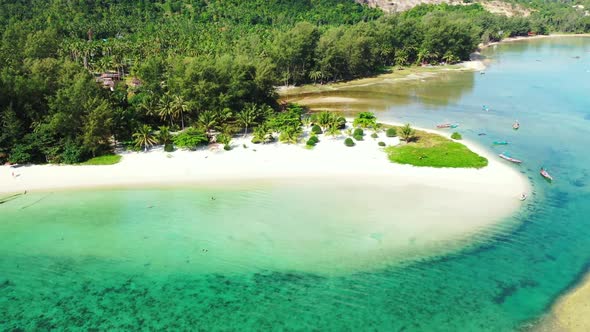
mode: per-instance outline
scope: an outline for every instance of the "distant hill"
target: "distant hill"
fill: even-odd
[[[492,13],[505,15],[509,17],[516,16],[522,16],[526,17],[530,15],[531,10],[520,5],[497,0],[483,1],[473,1],[467,2],[459,0],[394,0],[396,1],[388,0],[356,0],[357,2],[368,5],[371,7],[375,7],[380,8],[387,13],[399,12],[408,10],[416,6],[423,4],[438,4],[445,3],[453,5],[462,5],[474,2],[480,3],[486,10]]]

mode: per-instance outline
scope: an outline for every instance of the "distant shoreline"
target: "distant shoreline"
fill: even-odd
[[[525,36],[509,37],[497,42],[493,42],[486,44],[479,44],[478,49],[482,50],[491,46],[498,45],[498,44],[516,42],[521,41],[525,41],[539,39],[553,38],[574,37],[590,37],[590,34],[586,33],[582,34],[571,34],[555,33],[553,34],[545,35]]]
[[[374,76],[361,78],[339,82],[332,82],[324,84],[306,84],[299,86],[278,86],[277,91],[281,98],[289,99],[289,94],[298,95],[319,93],[323,91],[331,91],[340,89],[340,88],[373,84],[386,79],[391,82],[401,82],[411,80],[417,80],[435,76],[441,73],[445,73],[461,71],[483,71],[487,68],[486,59],[480,59],[480,52],[490,47],[500,44],[549,38],[580,37],[590,37],[590,34],[565,34],[557,33],[556,34],[529,36],[509,37],[497,42],[492,42],[484,45],[483,43],[479,44],[477,50],[472,53],[472,60],[464,61],[454,65],[448,65],[430,66],[423,70],[426,67],[415,66],[403,67],[403,70],[395,70],[391,73],[382,74]]]

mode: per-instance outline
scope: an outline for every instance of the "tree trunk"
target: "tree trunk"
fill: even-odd
[[[183,112],[181,110],[181,122],[182,130],[186,129],[185,128],[183,116]]]
[[[248,127],[249,126],[245,126],[244,138],[245,136],[246,138]]]

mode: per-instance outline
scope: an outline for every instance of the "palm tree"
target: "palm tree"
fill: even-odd
[[[312,124],[312,120],[310,116],[303,116],[301,120],[303,125],[306,127],[310,127]]]
[[[269,127],[269,126],[264,123],[263,123],[259,125],[254,129],[254,137],[260,141],[260,142],[265,143],[273,141],[274,139],[272,135],[272,131]]]
[[[336,126],[332,126],[328,127],[327,131],[325,131],[325,135],[330,136],[336,136],[341,134],[341,130]]]
[[[236,114],[236,119],[245,129],[244,133],[244,137],[245,137],[248,131],[248,127],[256,124],[256,106],[254,105],[250,105],[245,108],[240,113]]]
[[[208,137],[210,138],[211,136],[211,131],[217,127],[218,123],[218,114],[212,111],[203,111],[198,117],[197,121],[197,125],[206,132]]]
[[[168,126],[160,126],[159,129],[158,139],[161,144],[166,145],[171,143],[172,141],[172,136],[170,132],[170,130]]]
[[[157,112],[158,105],[156,100],[154,99],[152,95],[149,95],[141,101],[139,105],[139,109],[145,111],[145,114],[150,116],[156,114]]]
[[[173,124],[173,118],[175,113],[172,107],[172,103],[170,99],[170,95],[168,94],[164,94],[158,103],[158,107],[157,111],[162,120],[166,119],[168,117],[170,121],[170,125],[172,128]]]
[[[452,64],[456,63],[460,61],[460,59],[451,52],[449,51],[447,51],[443,57],[442,60],[446,62],[448,64]]]
[[[408,64],[409,60],[409,52],[405,48],[401,50],[396,52],[395,55],[395,61],[396,65],[400,66],[404,66]]]
[[[315,84],[316,82],[322,78],[323,78],[323,73],[320,71],[311,71],[309,74],[309,78],[314,81]]]
[[[402,127],[400,132],[400,136],[404,141],[409,142],[414,139],[415,135],[415,130],[411,128],[410,124],[406,124],[406,125]]]
[[[279,136],[279,140],[284,143],[291,144],[295,144],[298,142],[300,134],[301,134],[300,130],[297,128],[287,128],[287,129],[281,132]]]
[[[315,123],[321,127],[323,131],[332,126],[338,126],[338,116],[334,113],[326,111],[323,112],[315,114],[313,120]]]
[[[144,150],[144,152],[147,152],[148,148],[152,146],[157,143],[157,141],[154,136],[152,132],[152,130],[150,126],[145,124],[139,128],[137,132],[133,134],[134,139],[135,139],[136,146],[141,147],[143,146]]]
[[[188,105],[181,96],[177,95],[176,95],[169,104],[170,110],[174,118],[178,118],[180,115],[181,121],[181,125],[183,131],[185,129],[184,120],[184,113],[188,111],[189,108]]]

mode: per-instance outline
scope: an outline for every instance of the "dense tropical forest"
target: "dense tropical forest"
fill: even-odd
[[[352,79],[377,73],[389,68],[422,63],[453,63],[467,59],[480,42],[495,41],[505,37],[552,31],[582,32],[590,30],[590,18],[566,4],[545,4],[528,18],[493,16],[477,4],[461,6],[420,6],[401,14],[387,15],[349,0],[128,0],[0,0],[0,162],[27,163],[77,163],[96,156],[112,153],[115,144],[144,149],[158,142],[166,145],[168,151],[176,147],[191,148],[216,140],[222,143],[238,132],[253,131],[258,141],[265,141],[276,132],[288,142],[297,138],[303,110],[297,106],[277,105],[276,86]]]

